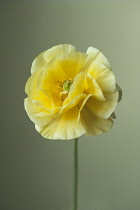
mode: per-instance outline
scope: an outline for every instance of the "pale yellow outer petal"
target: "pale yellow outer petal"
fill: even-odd
[[[87,50],[86,54],[88,54],[88,59],[92,61],[93,63],[93,61],[97,61],[103,64],[108,68],[110,68],[110,64],[106,57],[104,56],[102,52],[101,52],[97,49],[93,47],[89,47]]]
[[[88,72],[96,81],[102,90],[103,92],[110,93],[114,92],[116,88],[116,82],[115,77],[112,71],[106,68],[107,67],[97,61],[96,61],[92,63],[88,71]]]
[[[47,63],[48,63],[56,56],[60,56],[65,54],[69,54],[73,52],[75,52],[76,48],[75,50],[75,47],[69,44],[61,44],[56,46],[55,46],[49,49],[45,52],[43,56]]]
[[[28,98],[27,97],[24,101],[24,103],[25,109],[31,121],[32,121],[38,125],[43,126],[47,124],[52,118],[52,116],[49,116],[49,113],[47,111],[40,107],[36,105],[31,101],[30,102]]]
[[[39,76],[38,79],[37,87],[45,93],[45,95],[52,99],[53,103],[53,107],[62,106],[62,102],[60,98],[58,96],[59,92],[62,92],[58,89],[60,89],[60,82],[61,82],[67,79],[67,75],[64,73],[62,69],[58,64],[57,60],[54,60],[54,62],[50,62],[48,65],[47,69],[44,69]]]
[[[79,75],[78,73],[74,80],[73,85],[72,83],[69,93],[69,97],[68,95],[69,99],[70,100],[71,100],[77,96],[81,94],[83,94],[84,88],[85,77],[85,73],[84,72],[80,72]]]
[[[67,54],[66,54],[57,58],[57,60],[59,63],[59,64],[63,70],[66,75],[67,75],[68,79],[73,79],[82,69],[85,63],[87,56],[86,54],[78,52],[73,52],[75,53]]]
[[[59,139],[66,140],[73,139],[79,137],[85,133],[86,131],[84,127],[79,123],[81,122],[77,122],[77,120],[79,109],[76,107],[75,107],[64,113],[60,116],[52,119],[50,123],[45,126],[41,127],[42,126],[35,126],[37,131],[44,137],[48,139]]]
[[[36,57],[33,62],[31,68],[31,74],[32,74],[36,71],[40,69],[45,66],[47,66],[47,63],[43,56],[46,51],[43,52]]]
[[[47,108],[50,109],[53,107],[53,103],[52,99],[45,94],[42,90],[38,88],[38,80],[40,76],[40,75],[44,69],[44,68],[41,69],[33,73],[27,81],[26,85],[25,86],[25,90],[28,95],[29,100],[34,100],[39,101],[43,104],[41,105]]]
[[[104,71],[101,75],[100,73],[100,76],[96,79],[98,80],[96,80],[99,85],[104,93],[111,93],[115,91],[116,87],[116,82],[115,77],[113,72],[109,70]]]
[[[25,90],[26,94],[29,94],[29,96],[32,95],[36,95],[36,91],[38,78],[42,71],[42,69],[39,70],[34,73],[34,74],[29,77],[25,85]]]
[[[113,122],[110,118],[108,119],[104,119],[100,118],[93,113],[87,106],[83,106],[85,107],[81,110],[80,119],[80,120],[82,124],[85,127],[86,131],[86,135],[89,136],[94,135],[98,135],[105,132],[109,131],[112,127],[113,126]]]
[[[55,115],[59,112],[61,108],[59,107],[58,107],[54,109],[47,109],[44,107],[42,105],[40,101],[32,101],[27,98],[24,101],[24,106],[26,111],[28,115],[31,120],[32,121],[39,126],[43,126],[49,123]]]
[[[60,111],[60,113],[63,113],[67,111],[75,106],[77,106],[80,102],[81,101],[85,98],[86,98],[86,94],[82,94],[78,95],[74,98],[71,100],[69,100],[68,96],[65,102],[64,100],[65,103]]]
[[[87,100],[86,105],[93,113],[102,118],[105,119],[109,118],[111,114],[112,114],[116,107],[118,99],[118,91],[117,91],[114,93],[106,94],[104,95],[106,99],[106,101],[100,101],[96,100],[92,97],[91,97]]]
[[[67,44],[60,44],[62,45],[58,45],[51,48],[43,52],[36,57],[33,62],[31,68],[31,72],[32,74],[36,71],[45,66],[47,66],[48,63],[57,55],[59,56],[65,54],[75,52],[75,47],[71,45]]]
[[[38,81],[38,88],[43,88],[44,90],[47,84],[48,86],[48,84],[52,86],[58,86],[59,84],[58,82],[66,80],[68,77],[60,66],[58,61],[59,60],[55,59],[49,63],[46,69],[45,67],[39,76]]]
[[[89,74],[87,74],[86,81],[86,87],[87,85],[86,90],[86,92],[89,96],[89,94],[93,94],[93,98],[94,98],[100,101],[104,101],[106,100],[100,87],[94,78]]]

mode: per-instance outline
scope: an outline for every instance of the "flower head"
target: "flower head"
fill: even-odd
[[[117,104],[121,91],[118,85],[116,85],[115,77],[110,68],[110,64],[106,58],[97,48],[89,47],[86,53],[77,52],[74,46],[67,44],[63,44],[61,45],[55,46],[36,57],[32,64],[31,71],[31,75],[26,84],[25,91],[28,96],[25,100],[25,109],[29,117],[35,124],[36,130],[44,137],[50,139],[72,139],[80,136],[84,134],[88,136],[101,134],[110,130],[113,124],[114,110]]]

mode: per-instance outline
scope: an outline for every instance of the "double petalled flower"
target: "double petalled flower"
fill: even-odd
[[[40,54],[33,62],[31,69],[32,74],[26,83],[25,90],[28,96],[25,100],[25,108],[29,117],[35,124],[36,130],[44,137],[50,139],[72,139],[80,136],[84,134],[88,136],[94,135],[98,135],[111,129],[113,123],[112,119],[114,115],[113,113],[118,101],[119,93],[116,83],[114,74],[110,69],[110,65],[107,59],[100,51],[93,47],[89,47],[86,53],[76,52],[75,47],[71,45],[65,44],[56,46]]]

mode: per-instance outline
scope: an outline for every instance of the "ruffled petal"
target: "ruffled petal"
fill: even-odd
[[[106,66],[102,64],[97,61],[94,61],[91,65],[88,72],[96,81],[102,90],[103,92],[110,93],[114,92],[116,88],[116,82],[115,77],[112,71],[106,68]]]
[[[73,79],[82,69],[85,63],[87,56],[86,54],[78,52],[74,52],[74,53],[64,55],[57,58],[57,62],[58,61],[60,66],[63,70],[66,75],[67,75],[67,79]]]
[[[86,135],[89,136],[94,135],[98,135],[105,132],[109,131],[112,127],[113,126],[113,122],[110,118],[108,119],[104,119],[100,118],[93,113],[87,106],[83,106],[85,107],[81,110],[80,116],[80,120],[83,126],[85,127],[86,131]]]
[[[38,106],[31,101],[27,100],[29,99],[27,97],[24,101],[24,103],[25,109],[31,121],[32,121],[36,124],[42,126],[46,125],[52,118],[52,115],[49,115],[49,111],[48,113],[47,110],[45,110],[42,108]]]
[[[42,126],[35,126],[37,131],[44,137],[48,139],[56,139],[67,140],[76,138],[84,134],[86,131],[83,126],[79,123],[78,124],[77,120],[79,109],[76,107],[75,107],[70,110],[64,113],[60,116],[52,119],[50,123],[45,126],[41,127]]]
[[[104,101],[106,100],[101,89],[95,79],[89,74],[87,74],[86,81],[86,87],[87,85],[86,89],[86,93],[89,94],[93,94],[93,98],[94,98],[100,101]]]
[[[38,88],[38,81],[39,77],[42,72],[42,70],[37,70],[39,71],[34,72],[28,80],[25,87],[26,92],[28,95],[29,102],[30,101],[35,102],[35,101],[39,103],[40,103],[40,107],[43,107],[47,109],[51,109],[54,108],[54,104],[52,98],[47,95],[46,95],[45,91],[42,90]]]
[[[40,75],[44,69],[44,68],[41,69],[35,72],[31,75],[27,81],[26,85],[25,86],[25,91],[28,95],[29,100],[42,100],[43,104],[46,105],[47,108],[51,108],[52,103],[52,99],[47,96],[42,90],[38,88],[38,80]]]
[[[69,100],[71,100],[77,96],[81,94],[83,94],[84,88],[85,78],[85,74],[84,72],[80,72],[75,78],[73,84],[71,85],[68,97],[69,97]]]
[[[37,85],[38,89],[43,91],[48,97],[52,99],[54,107],[59,106],[61,106],[63,102],[62,101],[59,97],[59,93],[62,91],[62,87],[61,87],[63,83],[67,78],[67,76],[63,71],[59,65],[58,64],[56,59],[55,61],[51,62],[48,64],[48,68],[43,70],[39,76]]]
[[[97,49],[93,47],[89,47],[87,50],[86,54],[88,54],[88,59],[92,61],[93,63],[93,61],[97,61],[103,64],[108,68],[110,68],[110,64],[106,57],[102,54],[104,53],[102,53]]]
[[[104,118],[102,119],[106,119],[109,118],[111,114],[112,114],[116,107],[118,99],[118,91],[114,92],[116,93],[106,94],[104,94],[104,95],[106,99],[106,101],[100,101],[96,100],[92,97],[89,97],[89,98],[86,103],[86,105],[93,113],[99,117]]]
[[[60,56],[65,54],[69,54],[73,52],[75,52],[76,48],[75,50],[75,47],[69,44],[62,44],[55,46],[51,48],[46,51],[45,52],[43,56],[47,63],[48,63],[56,56]]]
[[[31,68],[31,74],[32,74],[36,71],[40,69],[45,66],[47,66],[47,63],[43,56],[46,51],[43,52],[36,57],[33,62]]]
[[[56,59],[54,59],[48,64],[47,68],[43,70],[38,79],[39,83],[38,87],[44,89],[45,89],[46,85],[50,85],[55,86],[53,87],[59,86],[59,82],[63,82],[68,79],[73,79],[79,72],[85,60],[85,54],[79,53],[75,52],[77,53],[73,53],[62,56],[60,56]]]
[[[36,91],[35,93],[37,86],[37,81],[39,76],[42,71],[42,69],[37,71],[35,73],[29,77],[25,85],[25,90],[26,94],[32,94],[30,95],[34,94],[35,96]]]
[[[66,103],[63,103],[63,106],[61,110],[60,109],[60,113],[63,113],[78,105],[80,102],[81,101],[86,97],[86,94],[79,94],[81,95],[77,95],[74,99],[70,100],[69,100],[68,96],[67,98],[64,102]]]
[[[56,87],[56,86],[58,87],[59,86],[59,82],[66,80],[68,77],[64,72],[60,66],[58,60],[55,59],[49,63],[46,69],[44,67],[44,69],[40,75],[39,74],[38,83],[38,88],[40,88],[45,89],[46,85],[50,85]]]
[[[104,93],[111,93],[115,91],[116,87],[116,82],[115,77],[113,72],[108,69],[106,70],[100,74],[98,78],[96,80],[99,85]]]

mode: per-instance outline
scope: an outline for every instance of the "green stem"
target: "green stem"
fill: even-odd
[[[74,143],[74,210],[77,210],[78,208],[77,199],[78,195],[77,191],[78,193],[78,138],[75,138]]]

